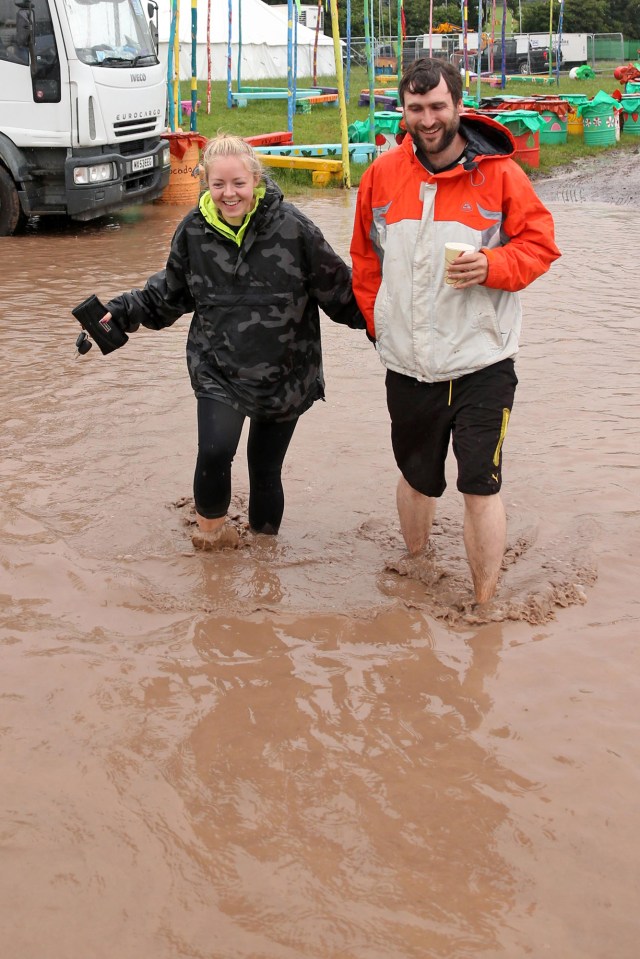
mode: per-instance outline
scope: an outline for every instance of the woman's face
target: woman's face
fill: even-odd
[[[259,176],[250,173],[242,156],[228,156],[215,158],[208,169],[207,182],[213,201],[223,219],[228,223],[235,226],[242,224],[245,216],[254,206],[254,190],[259,180]]]

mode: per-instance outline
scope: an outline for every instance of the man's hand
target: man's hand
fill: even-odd
[[[481,285],[486,281],[488,274],[488,260],[485,254],[480,251],[461,253],[449,267],[447,273],[448,279],[452,282],[455,289],[464,289],[476,285]]]

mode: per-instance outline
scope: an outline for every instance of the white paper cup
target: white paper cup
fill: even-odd
[[[454,282],[448,278],[448,268],[450,264],[454,262],[461,253],[470,252],[475,252],[475,247],[470,244],[462,242],[449,242],[444,245],[445,267],[445,283],[448,285],[454,285]]]

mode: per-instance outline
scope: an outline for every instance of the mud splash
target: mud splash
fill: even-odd
[[[386,569],[418,581],[422,588],[423,598],[405,599],[433,616],[456,628],[509,620],[541,625],[555,619],[559,609],[587,602],[587,588],[593,585],[597,578],[595,558],[587,559],[588,553],[574,545],[583,535],[582,531],[569,532],[560,542],[539,545],[533,533],[524,533],[507,545],[496,600],[486,604],[477,604],[469,586],[469,572],[464,557],[450,545],[446,549],[435,528],[432,546],[425,556],[416,558],[408,556],[387,561]],[[458,523],[449,529],[456,542],[461,543],[462,529]],[[531,563],[543,574],[546,581],[541,581],[540,573],[532,576]],[[526,554],[527,564],[521,563]]]
[[[555,619],[558,609],[587,602],[587,590],[597,580],[596,559],[589,554],[597,532],[592,523],[567,531],[555,541],[539,542],[539,530],[528,528],[518,529],[512,520],[512,541],[507,544],[496,602],[480,605],[476,604],[470,584],[469,570],[462,546],[461,518],[452,508],[435,521],[430,544],[424,555],[412,558],[406,552],[398,526],[383,520],[368,520],[349,534],[374,545],[381,557],[389,556],[378,569],[377,585],[381,593],[409,608],[420,609],[427,615],[458,629],[506,620],[527,622],[533,625],[540,625]],[[266,555],[271,579],[277,577],[287,563],[283,556],[277,538],[254,536],[248,528],[246,497],[235,495],[227,519],[237,532],[239,549],[253,551],[243,557],[259,569]],[[192,534],[195,524],[195,510],[192,497],[185,496],[170,505],[179,512],[188,535]],[[399,582],[398,577],[406,577],[408,583]],[[254,612],[265,607],[255,607]]]

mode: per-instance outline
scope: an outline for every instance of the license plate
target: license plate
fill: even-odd
[[[154,164],[154,158],[150,156],[133,159],[132,162],[132,172],[135,172],[147,169],[152,168]]]

